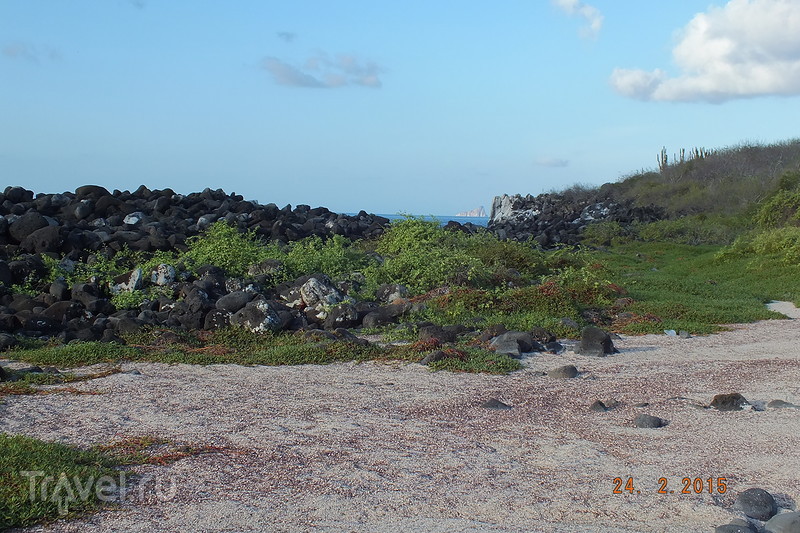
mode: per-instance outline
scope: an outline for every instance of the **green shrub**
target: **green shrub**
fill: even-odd
[[[769,199],[761,204],[754,218],[759,227],[766,228],[775,228],[786,225],[796,226],[800,225],[800,191],[781,190],[777,192]]]
[[[613,221],[606,221],[587,225],[582,234],[582,241],[586,244],[597,246],[607,246],[620,243],[627,240],[629,233],[619,222]]]
[[[545,264],[545,253],[529,242],[519,242],[511,240],[501,240],[495,235],[487,231],[480,231],[472,236],[462,235],[463,245],[468,253],[482,262],[490,271],[493,285],[501,286],[508,281],[514,281],[518,276],[522,276],[522,281],[530,281],[548,272],[548,268]]]
[[[800,171],[796,170],[786,172],[778,179],[778,190],[792,191],[800,188]]]
[[[379,240],[376,251],[381,254],[396,255],[412,250],[423,249],[435,244],[444,244],[448,239],[447,232],[441,227],[437,221],[425,220],[419,217],[409,217],[392,222]]]
[[[669,242],[679,244],[697,245],[706,244],[730,244],[745,230],[748,224],[745,218],[740,216],[735,217],[720,215],[709,215],[702,214],[682,217],[676,219],[664,220],[638,225],[634,230],[639,239],[648,242]]]
[[[118,310],[127,309],[136,309],[147,299],[145,293],[140,290],[135,290],[133,291],[122,291],[116,294],[111,297],[111,302]]]
[[[188,251],[181,258],[189,269],[196,269],[204,265],[213,265],[220,268],[230,275],[242,277],[246,275],[249,267],[265,260],[279,257],[283,255],[277,245],[264,243],[253,231],[243,232],[221,220],[209,226],[203,234],[187,240]]]
[[[740,256],[758,256],[762,259],[766,258],[775,259],[787,265],[800,265],[800,227],[794,227],[790,226],[753,232],[743,235],[729,247],[719,252],[717,256],[720,260]]]
[[[421,293],[442,286],[485,286],[492,278],[492,268],[488,266],[479,258],[469,251],[469,242],[472,237],[443,229],[437,222],[410,217],[403,220],[393,222],[375,246],[377,251],[385,256],[381,267],[366,269],[370,283],[399,283],[406,286],[414,293]]]
[[[321,272],[333,278],[338,278],[346,274],[362,270],[375,262],[374,258],[352,245],[351,241],[339,235],[335,235],[330,239],[323,241],[319,236],[313,236],[291,244],[284,260],[286,267],[293,277]]]
[[[441,286],[481,286],[489,277],[489,272],[480,260],[462,251],[439,247],[433,247],[426,249],[419,248],[408,250],[398,255],[386,257],[382,266],[376,271],[379,281],[404,284],[412,293],[419,294]]]

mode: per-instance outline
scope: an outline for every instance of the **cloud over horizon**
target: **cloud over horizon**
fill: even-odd
[[[277,84],[292,87],[319,88],[335,88],[349,86],[362,86],[372,88],[379,88],[383,86],[378,74],[384,71],[379,65],[370,61],[365,62],[353,55],[341,54],[332,59],[326,53],[319,53],[307,59],[302,67],[293,66],[275,57],[269,56],[262,59],[261,66],[268,71]]]
[[[679,39],[672,52],[674,63],[681,72],[672,78],[662,69],[651,70],[615,68],[609,81],[616,91],[626,97],[646,101],[704,102],[719,103],[732,99],[774,95],[790,96],[800,94],[800,3],[793,0],[731,0],[721,7],[712,6],[708,11],[696,15],[679,33]]]
[[[583,18],[587,25],[580,30],[580,35],[585,38],[597,38],[602,27],[604,18],[601,12],[595,7],[578,0],[552,0],[552,3],[566,14],[571,16],[576,15]]]

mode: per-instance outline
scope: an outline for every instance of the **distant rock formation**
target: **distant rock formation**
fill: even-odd
[[[588,224],[606,221],[614,221],[624,225],[635,221],[651,222],[665,217],[661,209],[654,206],[634,207],[630,201],[615,201],[600,193],[580,199],[569,198],[559,193],[550,193],[537,196],[505,195],[495,197],[492,204],[488,229],[502,239],[525,241],[532,237],[541,247],[550,247],[562,244],[577,244],[580,240],[582,231]]]
[[[488,216],[483,205],[479,207],[471,210],[457,213],[455,216],[462,217],[486,217]]]

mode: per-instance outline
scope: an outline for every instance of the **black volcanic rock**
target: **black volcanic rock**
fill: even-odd
[[[617,202],[601,190],[580,199],[559,193],[549,193],[536,196],[504,195],[495,197],[492,204],[488,229],[496,234],[499,238],[526,241],[531,238],[542,247],[547,248],[562,244],[575,244],[580,241],[582,232],[588,225],[600,222],[612,221],[627,224],[635,222],[652,222],[666,217],[663,210],[654,206],[642,207],[634,207],[631,202]]]
[[[8,232],[11,237],[18,243],[20,243],[27,237],[34,232],[49,225],[44,216],[35,211],[33,212],[28,212],[15,220],[9,225]]]
[[[353,216],[334,213],[324,207],[261,205],[220,189],[209,189],[185,195],[141,186],[132,191],[109,190],[99,185],[85,185],[72,192],[36,195],[23,187],[7,186],[0,195],[0,318],[0,331],[55,336],[65,342],[71,339],[110,341],[143,325],[192,329],[215,329],[234,323],[257,329],[304,328],[311,322],[333,330],[360,325],[369,313],[376,313],[377,323],[395,322],[409,308],[405,302],[381,306],[374,302],[353,302],[345,299],[343,291],[319,275],[316,282],[289,284],[287,303],[299,300],[297,308],[290,308],[275,300],[277,292],[258,287],[271,285],[285,273],[282,263],[273,261],[254,266],[247,292],[243,280],[233,279],[217,267],[200,267],[197,277],[188,277],[182,265],[167,265],[164,272],[144,272],[142,289],[156,286],[166,294],[134,311],[118,311],[110,300],[115,293],[140,287],[109,286],[105,281],[85,279],[70,287],[63,280],[49,281],[44,277],[52,273],[42,257],[89,263],[99,259],[113,259],[115,254],[127,250],[142,253],[145,259],[156,250],[187,252],[187,242],[220,219],[243,231],[254,231],[259,237],[283,243],[313,235],[326,239],[339,234],[349,239],[374,238],[381,235],[390,220],[362,211]],[[42,291],[34,297],[12,293],[11,286],[16,284]],[[404,296],[404,287],[391,287],[388,295]],[[308,301],[316,296],[318,303]]]

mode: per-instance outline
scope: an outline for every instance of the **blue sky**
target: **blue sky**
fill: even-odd
[[[38,192],[63,192],[91,182],[111,189],[170,188],[182,193],[219,188],[265,203],[322,205],[339,212],[450,214],[490,203],[493,196],[505,193],[536,194],[578,183],[601,184],[642,169],[652,169],[663,145],[672,153],[683,147],[716,148],[746,142],[769,142],[797,138],[800,112],[800,1],[754,0],[657,2],[636,0],[502,0],[498,2],[253,1],[165,0],[0,0],[0,175],[5,185],[18,184]]]

